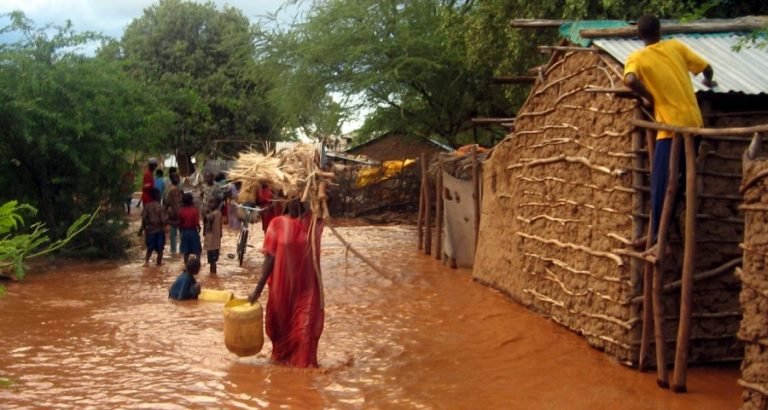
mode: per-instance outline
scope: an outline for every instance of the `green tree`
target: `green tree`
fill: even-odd
[[[277,29],[265,35],[262,51],[272,63],[280,68],[281,78],[277,92],[289,101],[286,105],[311,108],[301,112],[311,114],[323,110],[311,110],[332,94],[350,97],[345,109],[352,111],[365,107],[372,112],[363,131],[369,134],[395,129],[419,135],[438,136],[452,144],[458,144],[460,135],[472,128],[471,117],[482,115],[504,115],[507,104],[500,89],[492,85],[488,70],[481,67],[469,68],[465,63],[466,49],[461,32],[463,20],[472,8],[473,1],[396,0],[378,1],[329,0],[313,2],[304,21],[282,30]]]
[[[174,112],[172,137],[166,145],[183,158],[211,148],[214,140],[227,139],[263,140],[275,138],[272,125],[273,110],[264,98],[271,85],[271,81],[256,64],[254,42],[256,30],[238,8],[226,7],[218,11],[212,2],[202,4],[179,0],[162,0],[146,10],[128,26],[121,40],[122,56],[128,62],[128,71],[132,77],[145,81],[161,93],[164,103]],[[235,150],[239,147],[232,144],[231,149]]]
[[[72,221],[106,203],[122,204],[120,178],[128,168],[127,154],[137,147],[151,148],[166,131],[164,127],[168,114],[153,97],[152,91],[127,77],[117,61],[85,56],[78,50],[101,37],[95,33],[74,31],[70,22],[62,26],[49,25],[37,29],[21,12],[10,13],[11,24],[1,32],[15,35],[20,41],[0,47],[0,159],[0,183],[4,188],[0,195],[0,202],[15,199],[31,204],[39,210],[39,216],[50,229],[54,239],[63,237]],[[101,248],[116,241],[111,241],[123,220],[116,216],[123,210],[114,206],[102,213],[87,239],[94,248]]]

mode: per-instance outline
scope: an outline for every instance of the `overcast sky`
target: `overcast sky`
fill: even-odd
[[[141,16],[144,9],[157,2],[157,0],[0,0],[0,13],[4,14],[14,10],[22,10],[38,27],[50,23],[61,24],[67,20],[71,20],[76,31],[96,31],[115,38],[120,38],[125,28],[132,20]],[[258,21],[259,17],[276,12],[286,0],[214,0],[217,7],[221,8],[226,4],[242,10],[244,14],[254,22]],[[280,20],[285,22],[289,21],[300,11],[300,7],[290,5],[280,15]],[[202,0],[198,3],[206,2]]]
[[[71,20],[76,31],[92,31],[99,32],[118,39],[122,36],[124,29],[132,20],[141,16],[144,9],[158,2],[158,0],[0,0],[0,14],[6,14],[15,10],[20,10],[39,27],[50,23],[62,24],[67,20]],[[255,23],[268,14],[274,14],[283,6],[288,3],[278,15],[281,24],[288,23],[309,6],[310,1],[262,0],[213,0],[218,8],[228,5],[240,9],[251,21]],[[362,120],[358,118],[354,118],[342,125],[343,131],[348,132],[359,127]],[[7,19],[0,19],[0,25],[7,25]],[[198,0],[199,4],[206,0]]]

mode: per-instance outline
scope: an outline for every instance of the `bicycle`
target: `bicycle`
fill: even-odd
[[[242,223],[237,242],[237,248],[236,252],[239,265],[241,267],[243,262],[249,234],[249,229],[253,212],[259,212],[263,211],[263,208],[245,206],[247,205],[236,204],[237,207],[245,210],[245,217]]]

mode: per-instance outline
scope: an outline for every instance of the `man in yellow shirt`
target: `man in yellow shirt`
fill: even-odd
[[[637,27],[639,36],[646,46],[632,53],[626,61],[624,73],[624,83],[644,100],[644,104],[653,107],[656,122],[676,126],[702,127],[703,123],[702,117],[688,72],[695,74],[703,73],[704,78],[703,83],[708,87],[715,86],[712,67],[703,59],[678,40],[672,39],[661,41],[660,22],[654,15],[644,15],[638,21]],[[657,239],[658,227],[668,181],[671,144],[673,133],[666,131],[658,131],[651,174],[651,218],[653,242]],[[684,157],[681,149],[679,170],[685,169]]]

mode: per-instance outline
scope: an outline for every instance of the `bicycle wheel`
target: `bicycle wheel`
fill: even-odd
[[[239,266],[242,266],[243,261],[246,248],[247,247],[248,231],[247,229],[241,229],[240,234],[238,239],[237,250],[237,255]]]

